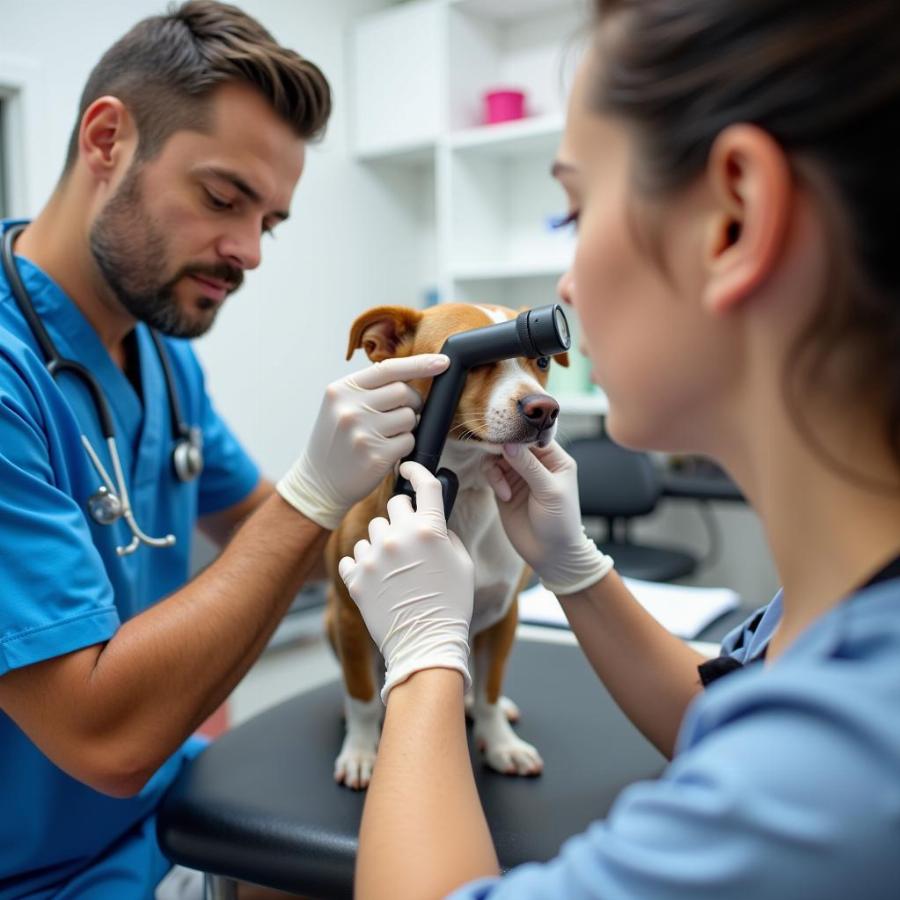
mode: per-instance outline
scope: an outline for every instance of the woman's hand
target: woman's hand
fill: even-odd
[[[594,543],[585,533],[581,518],[576,463],[555,441],[544,448],[505,445],[503,458],[490,457],[486,469],[488,479],[497,497],[501,518],[506,532],[516,550],[533,569],[547,588],[558,595],[571,594],[599,581],[613,566],[613,560],[599,551]]]
[[[446,529],[441,484],[419,463],[403,462],[399,473],[409,479],[416,494],[416,511],[408,495],[396,495],[387,502],[388,519],[377,517],[369,523],[369,540],[359,540],[354,549],[354,557],[343,557],[338,569],[388,667],[381,699],[386,703],[391,688],[419,670],[431,668],[454,668],[463,674],[466,690],[470,685],[468,636],[473,604],[474,576],[472,561],[456,535]]]

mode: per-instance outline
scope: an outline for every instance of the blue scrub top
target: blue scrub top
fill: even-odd
[[[772,664],[748,666],[715,681],[692,702],[681,728],[674,759],[658,781],[636,783],[623,791],[605,819],[564,844],[557,858],[548,863],[519,866],[501,879],[479,880],[453,893],[450,900],[594,900],[801,900],[842,900],[858,896],[873,900],[895,900],[900,888],[900,578],[863,589],[816,621]],[[766,648],[783,611],[780,592],[752,630],[757,614],[726,637],[722,649],[743,664]]]
[[[112,468],[91,397],[81,382],[65,374],[54,381],[0,271],[0,670],[0,677],[8,671],[108,640],[122,623],[182,586],[188,578],[191,541],[198,516],[227,508],[245,498],[259,481],[259,471],[210,404],[199,362],[187,341],[165,339],[185,421],[202,429],[205,469],[198,480],[179,483],[170,462],[173,440],[164,374],[146,326],[137,325],[141,396],[116,365],[79,309],[48,276],[27,260],[17,256],[19,270],[34,305],[61,354],[85,365],[99,382],[113,415],[119,451],[136,519],[149,535],[176,534],[176,546],[164,549],[141,548],[121,559],[114,550],[132,537],[125,524],[97,525],[86,511],[86,501],[101,483],[79,439],[83,430],[111,473]],[[187,757],[198,752],[198,741],[190,741],[162,767],[136,798],[110,799],[69,777],[45,757],[11,719],[0,710],[0,898],[90,897],[122,900],[149,897],[168,867],[155,842],[153,811]],[[14,223],[1,222],[0,233]]]

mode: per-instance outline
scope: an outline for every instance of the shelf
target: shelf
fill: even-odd
[[[457,152],[497,157],[520,156],[546,154],[549,160],[556,151],[564,129],[564,118],[562,114],[551,114],[502,123],[480,126],[451,133],[446,140],[450,149]]]
[[[356,159],[360,162],[379,162],[394,163],[406,166],[414,166],[434,163],[435,141],[428,141],[388,145],[374,148],[370,148],[356,154]]]
[[[350,129],[357,161],[367,168],[379,197],[392,201],[396,214],[385,219],[379,236],[389,249],[400,246],[416,266],[417,296],[433,289],[441,299],[502,305],[513,309],[547,303],[556,298],[555,284],[574,256],[574,235],[551,227],[566,207],[565,195],[549,173],[564,131],[563,102],[577,56],[572,37],[584,23],[583,0],[415,0],[362,15],[352,27],[348,77],[356,100]],[[490,125],[482,124],[486,92],[511,85],[525,92],[526,118]],[[575,394],[587,383],[587,378],[567,381]]]
[[[450,275],[453,280],[465,282],[504,281],[538,278],[558,278],[568,269],[569,263],[561,260],[544,262],[498,263],[451,266]]]

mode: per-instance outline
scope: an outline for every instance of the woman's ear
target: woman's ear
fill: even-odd
[[[362,347],[372,362],[378,362],[397,355],[397,350],[403,338],[414,332],[422,316],[422,312],[416,309],[397,306],[384,306],[374,308],[360,315],[354,322],[351,328],[346,359],[350,359],[357,348]]]
[[[793,184],[790,166],[784,151],[768,133],[755,125],[739,124],[724,129],[713,143],[707,165],[707,181],[712,190],[714,207],[705,242],[707,277],[703,300],[706,307],[716,313],[726,313],[741,302],[769,277],[778,262],[791,211]]]

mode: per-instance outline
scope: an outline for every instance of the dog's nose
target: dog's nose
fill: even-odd
[[[518,401],[518,408],[525,418],[540,431],[550,427],[555,421],[559,413],[559,405],[554,398],[546,394],[532,394]]]

